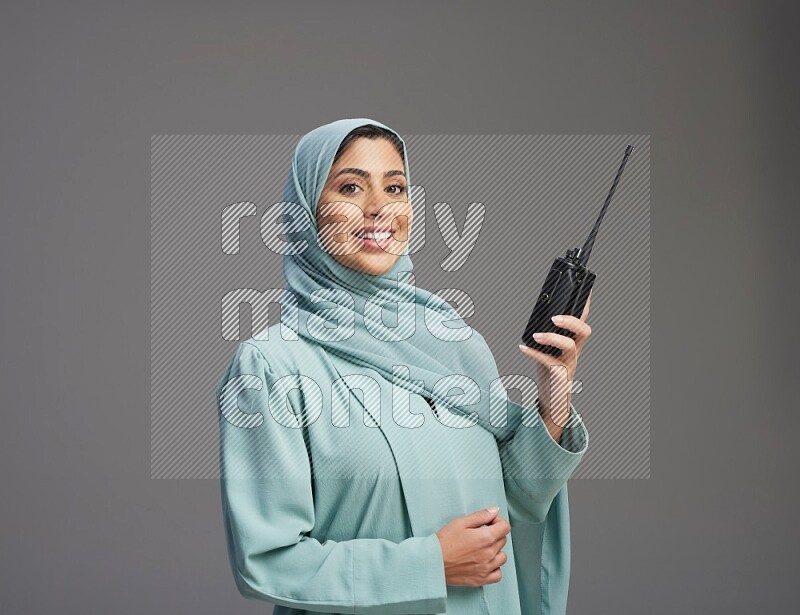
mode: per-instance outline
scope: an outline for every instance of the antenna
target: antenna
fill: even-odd
[[[586,266],[588,262],[599,227],[618,184],[623,171],[629,157],[633,149],[632,145],[629,144],[626,148],[623,159],[598,218],[582,249],[575,249],[576,255],[581,265]]]

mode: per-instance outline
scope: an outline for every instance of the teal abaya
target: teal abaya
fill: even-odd
[[[574,408],[559,444],[552,438],[534,408],[511,401],[500,384],[496,363],[483,337],[465,323],[445,300],[414,285],[407,250],[388,273],[376,277],[343,267],[317,243],[315,209],[339,143],[355,127],[381,123],[363,118],[334,122],[305,135],[296,148],[284,194],[297,224],[290,240],[304,242],[304,249],[283,256],[287,285],[280,322],[239,345],[219,385],[221,490],[229,558],[237,587],[244,596],[276,604],[275,615],[311,613],[513,615],[565,613],[570,559],[567,480],[587,449],[589,436]],[[447,585],[437,531],[454,518],[494,505],[511,524],[501,582],[475,587]],[[410,182],[407,156],[404,169]]]

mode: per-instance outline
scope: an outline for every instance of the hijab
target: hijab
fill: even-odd
[[[302,137],[295,150],[283,193],[284,205],[298,230],[286,233],[292,241],[302,241],[305,249],[288,251],[284,254],[283,269],[287,285],[281,303],[281,323],[326,352],[378,372],[392,384],[435,401],[438,417],[447,425],[465,427],[477,424],[501,440],[510,436],[519,424],[522,407],[510,401],[500,382],[495,360],[484,338],[464,322],[455,309],[441,296],[416,286],[408,240],[402,253],[389,271],[376,275],[354,270],[340,263],[321,244],[316,219],[317,206],[338,149],[344,138],[354,129],[370,124],[389,130],[396,135],[402,147],[406,186],[412,185],[405,141],[394,130],[375,120],[359,118],[338,120],[319,127]],[[300,225],[297,220],[298,205],[305,219]],[[339,327],[342,322],[353,325]]]

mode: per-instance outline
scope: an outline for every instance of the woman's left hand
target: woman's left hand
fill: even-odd
[[[569,415],[571,385],[577,366],[577,361],[592,332],[591,328],[586,322],[589,312],[592,291],[591,290],[580,319],[570,315],[553,316],[553,321],[557,326],[572,331],[575,335],[574,339],[570,337],[551,332],[534,333],[535,342],[556,347],[561,350],[561,355],[556,357],[522,344],[519,345],[520,351],[538,361],[536,380],[539,394],[539,411],[553,438],[558,442]]]

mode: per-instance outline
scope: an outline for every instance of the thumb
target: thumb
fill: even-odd
[[[465,517],[467,527],[479,527],[490,522],[499,513],[499,507],[493,505],[492,507],[473,512]]]

